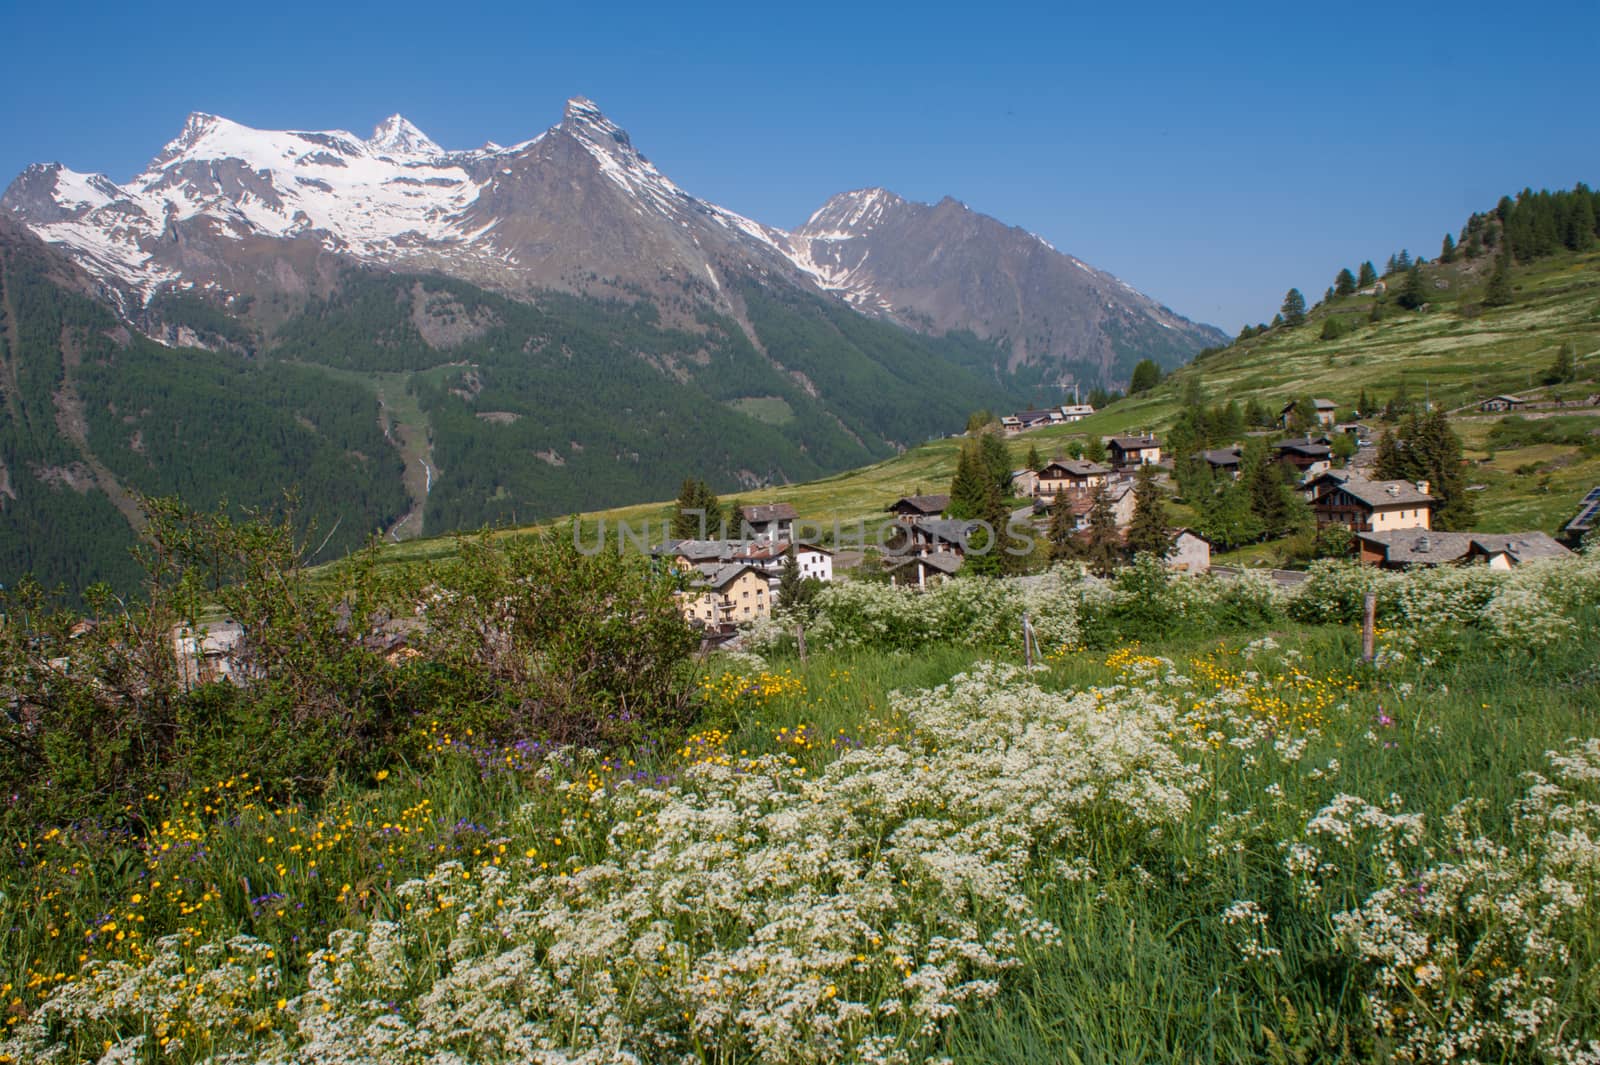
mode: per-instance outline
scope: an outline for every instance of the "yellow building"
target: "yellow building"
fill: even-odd
[[[768,576],[755,566],[737,563],[708,563],[695,566],[690,588],[679,595],[680,606],[687,620],[715,629],[746,623],[771,615],[771,599]]]

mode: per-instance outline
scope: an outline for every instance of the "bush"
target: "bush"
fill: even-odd
[[[568,529],[536,538],[460,540],[456,558],[414,573],[398,602],[416,605],[420,627],[415,645],[423,660],[448,669],[462,686],[456,698],[499,712],[490,727],[501,738],[537,738],[558,743],[630,743],[683,725],[690,717],[689,658],[700,642],[677,609],[675,575],[657,571],[643,557],[610,552],[580,553]]]
[[[315,581],[303,568],[292,522],[189,513],[175,503],[149,502],[146,601],[130,607],[93,593],[88,617],[67,609],[30,581],[0,595],[0,784],[0,818],[59,823],[93,817],[127,820],[156,792],[178,792],[247,770],[277,798],[313,795],[342,775],[359,775],[421,752],[433,730],[565,743],[628,743],[677,728],[691,713],[690,656],[699,643],[675,606],[675,580],[636,557],[581,555],[567,535],[509,542],[462,541],[459,559],[394,577],[380,577],[369,554]],[[194,631],[200,603],[218,603],[243,631],[230,653],[232,681],[206,683],[180,646],[183,629]]]
[[[924,590],[863,581],[834,582],[824,587],[813,602],[815,620],[806,630],[807,644],[821,649],[859,648],[912,651],[936,642],[976,648],[1020,647],[1022,614],[1027,613],[1043,648],[1070,646],[1078,641],[1080,604],[1083,593],[1082,570],[1076,566],[1059,566],[1037,576],[1007,580],[973,577],[952,579]],[[782,648],[792,639],[785,624],[769,622],[754,626],[747,640],[758,652]]]

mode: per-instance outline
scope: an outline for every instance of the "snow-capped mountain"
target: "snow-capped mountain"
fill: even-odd
[[[341,262],[409,272],[437,272],[524,298],[550,288],[592,294],[687,298],[741,319],[737,281],[752,279],[834,294],[859,310],[935,334],[962,329],[1006,342],[1008,368],[1041,361],[1101,368],[1108,379],[1123,371],[1128,345],[1158,338],[1156,354],[1169,364],[1216,338],[1119,282],[1051,248],[1041,240],[947,200],[936,206],[913,204],[881,189],[838,195],[791,234],[687,194],[657,169],[593,102],[579,96],[568,101],[561,123],[527,141],[447,151],[399,114],[383,120],[367,138],[343,131],[258,131],[214,115],[196,113],[140,174],[123,184],[55,163],[32,166],[13,182],[0,204],[100,280],[129,317],[137,322],[156,295],[170,288],[192,286],[224,295],[304,299],[334,286]]]

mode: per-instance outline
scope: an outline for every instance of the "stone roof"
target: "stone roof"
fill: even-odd
[[[746,563],[738,562],[728,562],[726,563],[701,563],[694,566],[701,576],[696,585],[716,590],[722,589],[746,571],[753,572],[766,579],[759,569]]]
[[[923,556],[911,556],[900,562],[892,564],[889,569],[896,570],[921,564],[948,575],[953,574],[959,570],[963,561],[960,556],[947,552],[934,552]]]
[[[797,519],[798,515],[793,505],[788,503],[741,506],[741,514],[744,520],[753,524],[762,524],[776,521]]]
[[[681,557],[689,559],[691,563],[722,560],[730,556],[734,546],[726,541],[719,540],[669,539],[653,549],[651,553],[658,556]]]
[[[1058,468],[1068,476],[1079,477],[1102,476],[1110,474],[1111,470],[1107,467],[1089,460],[1079,459],[1056,459],[1048,463],[1044,469],[1040,471],[1040,476],[1047,476],[1052,467]]]
[[[1518,564],[1536,559],[1569,557],[1574,553],[1543,531],[1532,531],[1507,534],[1473,534],[1473,553],[1490,554],[1505,554]]]
[[[938,514],[943,512],[949,505],[950,498],[948,494],[927,494],[903,497],[897,500],[886,509],[893,511],[904,505],[925,514]]]
[[[1225,448],[1204,450],[1200,454],[1203,460],[1213,467],[1221,467],[1238,466],[1242,459],[1242,449],[1236,445]]]
[[[1160,440],[1154,436],[1113,436],[1108,445],[1123,450],[1137,450],[1147,448],[1160,448]]]
[[[980,526],[978,521],[965,519],[930,519],[910,523],[909,530],[921,530],[927,539],[950,544],[965,548],[968,537]]]
[[[1377,481],[1356,477],[1351,477],[1340,483],[1331,485],[1327,491],[1341,490],[1370,507],[1376,508],[1381,507],[1417,505],[1436,502],[1435,497],[1419,490],[1416,484],[1408,481]],[[1319,501],[1328,494],[1324,492]]]
[[[1274,448],[1280,452],[1292,452],[1315,458],[1331,458],[1331,447],[1324,443],[1305,440],[1286,440],[1276,444]]]
[[[1404,529],[1379,532],[1363,532],[1355,534],[1362,543],[1383,548],[1386,562],[1393,565],[1434,565],[1458,561],[1466,557],[1472,546],[1473,534],[1420,529]]]
[[[1391,565],[1436,565],[1462,561],[1473,555],[1506,554],[1517,564],[1541,558],[1557,558],[1570,556],[1571,552],[1547,534],[1537,531],[1502,534],[1493,534],[1416,529],[1404,529],[1379,532],[1363,532],[1355,535],[1363,543],[1384,548],[1385,562]]]
[[[1336,410],[1337,406],[1335,402],[1324,398],[1315,398],[1311,400],[1314,409],[1319,411]],[[1280,411],[1280,414],[1288,413],[1293,410],[1299,400],[1290,399]]]

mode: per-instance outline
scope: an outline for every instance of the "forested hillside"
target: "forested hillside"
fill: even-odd
[[[280,506],[288,489],[298,491],[303,530],[316,525],[325,558],[344,553],[399,516],[407,506],[397,456],[383,439],[372,395],[313,368],[253,362],[232,354],[167,348],[127,330],[98,299],[73,270],[27,234],[8,227],[0,231],[0,583],[12,585],[25,574],[77,590],[102,579],[118,589],[130,588],[137,572],[128,555],[140,519],[136,495],[178,494],[197,505]]]
[[[146,312],[166,338],[204,344],[212,350],[162,346],[121,323],[77,269],[18,227],[4,233],[3,446],[0,450],[0,584],[29,573],[78,591],[97,580],[129,588],[139,495],[178,495],[191,505],[277,506],[295,492],[304,530],[316,529],[322,558],[337,557],[376,533],[438,533],[541,518],[666,495],[691,473],[729,491],[804,480],[879,460],[960,425],[973,402],[1003,405],[1013,397],[992,375],[993,348],[963,333],[933,340],[856,314],[823,298],[748,282],[739,291],[749,316],[743,323],[688,304],[667,309],[644,297],[602,301],[555,293],[521,303],[455,280],[351,270],[296,308],[259,306],[196,289],[164,293]]]
[[[426,510],[425,530],[436,532],[552,516],[670,494],[686,475],[700,476],[727,490],[803,480],[874,461],[960,425],[974,397],[1003,404],[1009,393],[976,369],[993,351],[968,336],[930,340],[815,297],[750,283],[742,289],[750,328],[701,308],[690,322],[668,323],[651,299],[600,301],[551,292],[530,305],[447,279],[352,273],[330,298],[314,301],[273,335],[267,351],[275,358],[332,366],[359,375],[402,372],[426,420],[433,474]]]

